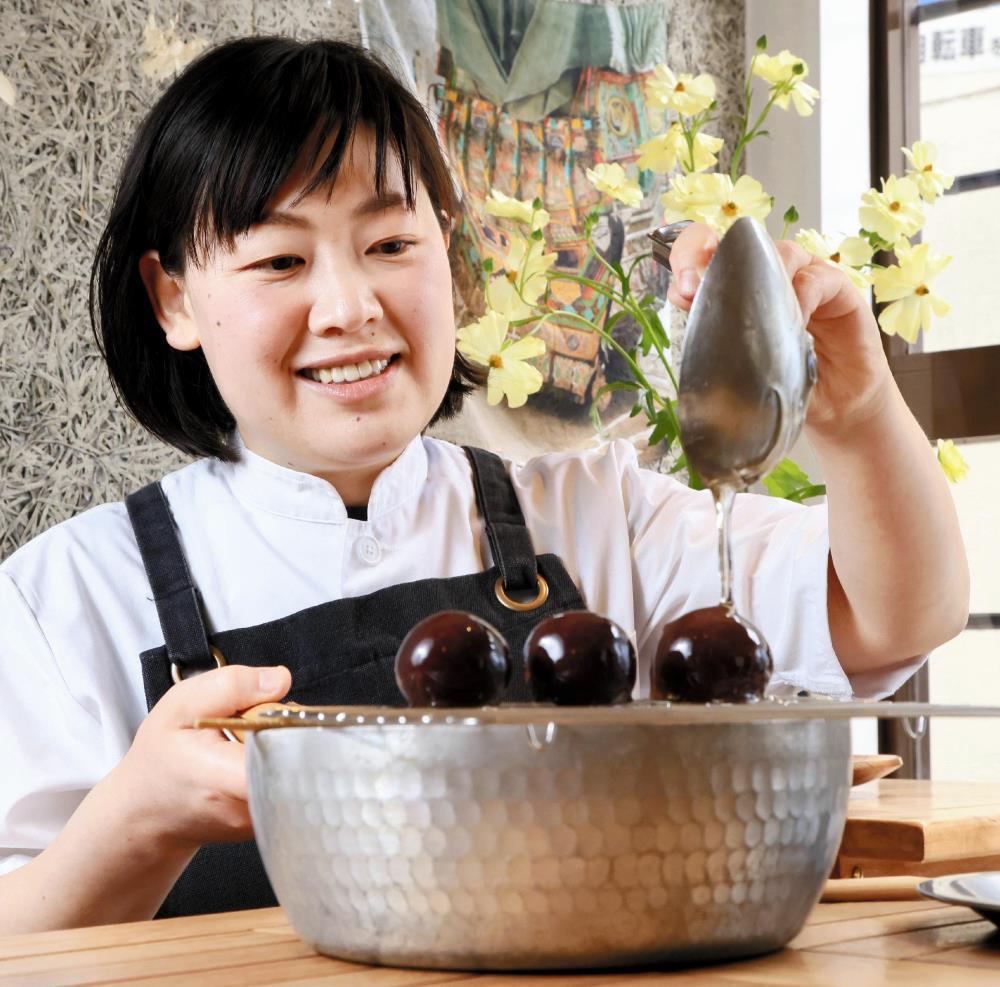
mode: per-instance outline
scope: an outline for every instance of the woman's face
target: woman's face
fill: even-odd
[[[348,503],[366,502],[373,480],[427,424],[446,394],[456,348],[447,242],[425,188],[418,183],[414,211],[407,211],[399,167],[388,168],[385,193],[378,199],[373,186],[374,150],[371,138],[359,129],[331,194],[324,187],[293,205],[306,176],[298,176],[280,191],[263,221],[238,238],[232,251],[221,246],[197,267],[192,262],[178,281],[177,323],[165,326],[170,344],[183,349],[202,348],[218,388],[236,420],[246,447],[271,461],[330,480]]]

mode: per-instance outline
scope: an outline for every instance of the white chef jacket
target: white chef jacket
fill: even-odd
[[[0,873],[14,869],[48,845],[89,790],[124,756],[146,711],[139,653],[164,643],[155,607],[124,503],[99,506],[54,527],[15,552],[0,568],[0,752]],[[466,575],[489,567],[493,561],[475,500],[470,464],[459,446],[418,436],[373,484],[366,521],[350,519],[337,490],[321,478],[287,469],[245,450],[236,464],[205,458],[166,476],[162,481],[211,633],[275,620],[315,605],[423,578]],[[633,446],[621,439],[600,449],[542,456],[509,470],[537,553],[559,555],[589,608],[619,623],[631,637],[639,654],[636,696],[647,695],[650,667],[662,623],[719,601],[716,526],[712,497],[638,466]],[[763,631],[776,661],[772,686],[791,686],[847,697],[853,688],[831,647],[826,598],[828,543],[826,510],[750,494],[737,496],[733,519],[734,593],[737,608]],[[875,695],[891,693],[913,672],[913,665],[855,680],[854,691]]]

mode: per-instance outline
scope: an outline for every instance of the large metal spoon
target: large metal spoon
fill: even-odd
[[[679,379],[679,435],[688,461],[708,487],[744,489],[761,477],[786,454],[800,433],[816,371],[813,345],[784,265],[763,226],[747,216],[736,221],[722,238],[699,287],[688,320]]]

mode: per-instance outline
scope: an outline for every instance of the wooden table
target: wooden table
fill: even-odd
[[[817,905],[802,933],[784,951],[754,959],[691,970],[506,976],[364,967],[321,956],[295,936],[279,908],[0,938],[0,985],[129,985],[133,987],[239,987],[270,984],[295,985],[331,984],[340,987],[403,987],[438,984],[478,987],[540,987],[589,987],[599,985],[656,984],[734,987],[749,985],[786,985],[790,987],[901,987],[995,985],[1000,983],[1000,933],[968,909],[924,901]]]
[[[1000,870],[1000,784],[885,779],[860,786],[852,791],[844,834],[834,871],[836,877],[896,875],[906,874],[930,876],[985,870]]]

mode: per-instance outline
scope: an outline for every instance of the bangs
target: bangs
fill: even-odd
[[[384,196],[390,166],[398,162],[407,209],[414,209],[416,177],[422,180],[438,213],[455,214],[451,181],[434,133],[420,105],[368,51],[363,59],[344,56],[356,49],[342,42],[318,41],[304,44],[284,39],[255,39],[234,43],[212,53],[210,66],[202,73],[204,55],[174,84],[189,91],[177,94],[187,113],[167,121],[162,134],[165,161],[160,162],[175,182],[154,180],[160,189],[177,189],[170,207],[149,224],[172,266],[183,267],[184,259],[204,260],[220,242],[232,250],[236,238],[264,218],[269,204],[294,173],[304,168],[310,179],[295,201],[321,188],[332,190],[359,126],[369,133],[374,147],[373,178],[375,195]],[[191,133],[204,134],[203,141],[191,143]]]

